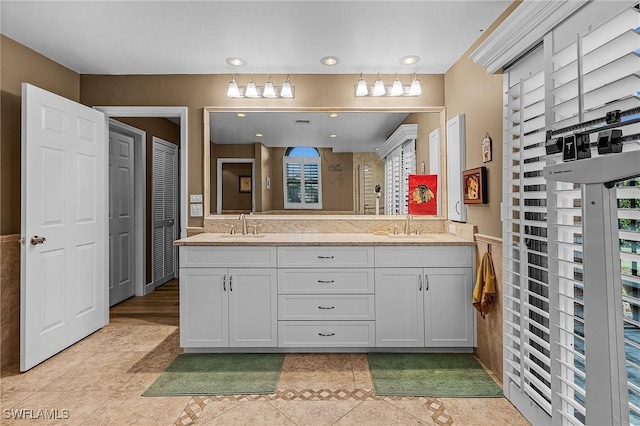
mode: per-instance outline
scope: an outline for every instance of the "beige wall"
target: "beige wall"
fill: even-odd
[[[180,137],[180,130],[178,125],[164,118],[147,118],[125,117],[114,118],[120,122],[137,128],[146,132],[146,176],[145,180],[146,200],[146,254],[145,283],[149,283],[152,281],[151,246],[152,229],[153,225],[152,216],[152,177],[153,167],[152,163],[153,159],[152,154],[153,143],[152,141],[154,136],[158,137],[174,144],[179,145]]]
[[[336,153],[327,148],[319,148],[321,159],[322,203],[322,211],[334,211],[349,212],[353,211],[353,153]],[[271,200],[272,210],[284,210],[283,158],[287,148],[271,148],[271,168],[272,172],[271,185]]]
[[[463,169],[470,169],[486,165],[488,182],[488,204],[467,205],[468,209],[467,222],[478,226],[479,233],[501,238],[502,231],[500,205],[502,198],[502,150],[503,78],[501,74],[489,75],[484,68],[472,61],[468,56],[482,40],[492,32],[498,24],[506,18],[520,3],[513,3],[502,15],[445,74],[445,102],[448,120],[461,113],[465,113],[466,131],[466,165]],[[493,161],[483,164],[481,148],[482,141],[488,132],[492,140]]]
[[[3,35],[0,35],[0,109],[1,113],[0,142],[0,235],[20,233],[20,196],[21,130],[21,83],[26,82],[75,101],[80,101],[80,78],[78,74],[62,66]]]
[[[421,168],[421,164],[424,163],[426,172],[429,171],[429,133],[435,129],[440,127],[440,113],[411,113],[402,124],[419,124],[418,128],[418,132],[416,140],[416,172],[420,174]]]

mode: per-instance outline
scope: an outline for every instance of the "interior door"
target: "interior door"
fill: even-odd
[[[132,261],[134,257],[133,249],[134,243],[134,138],[111,128],[109,134],[109,255],[110,267],[109,304],[112,306],[134,295],[134,265]]]
[[[21,204],[22,212],[21,235],[21,371],[27,370],[97,330],[108,323],[107,214],[107,145],[105,139],[105,117],[102,113],[31,85],[22,83],[22,135]]]
[[[153,200],[152,204],[153,210],[153,271],[155,288],[163,284],[175,277],[176,270],[176,250],[173,244],[177,234],[177,192],[176,188],[178,163],[177,158],[177,146],[161,139],[153,137]]]

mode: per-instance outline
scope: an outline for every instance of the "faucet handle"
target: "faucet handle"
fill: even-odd
[[[393,234],[396,235],[398,235],[398,225],[394,225],[394,230]]]
[[[420,230],[420,226],[419,224],[416,228],[416,235],[420,235],[421,231]]]
[[[236,233],[235,230],[235,225],[231,225],[230,235],[231,233],[232,235]]]
[[[258,232],[257,225],[254,225],[253,232],[254,235],[258,235]]]

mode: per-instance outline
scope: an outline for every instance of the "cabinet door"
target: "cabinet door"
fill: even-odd
[[[376,338],[376,347],[424,347],[424,321],[423,317],[424,301],[421,292],[423,268],[378,268],[375,273]]]
[[[473,285],[471,268],[425,268],[424,298],[425,302],[424,310],[425,314],[425,347],[474,347],[474,323],[475,317],[472,304],[472,297]]]
[[[227,277],[227,268],[180,268],[179,294],[180,306],[180,346],[185,347],[225,347],[229,345],[228,310],[228,290],[225,281]]]
[[[229,297],[229,321],[230,347],[277,347],[277,275],[275,269],[229,269],[228,293]]]
[[[466,169],[465,154],[466,150],[465,133],[465,118],[464,114],[460,114],[447,121],[447,185],[449,189],[447,194],[448,204],[448,219],[456,221],[466,222],[467,207],[463,204],[462,171]]]

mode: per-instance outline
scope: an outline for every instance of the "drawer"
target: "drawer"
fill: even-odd
[[[278,269],[278,290],[279,294],[373,294],[374,290],[374,268],[332,269],[313,268],[311,269]]]
[[[248,268],[259,267],[276,267],[276,247],[226,246],[181,246],[179,254],[180,262],[180,267],[244,267]]]
[[[278,247],[278,267],[293,268],[299,267],[322,268],[349,267],[374,267],[374,254],[373,247],[357,246],[352,247],[342,246],[328,246],[326,247]]]
[[[329,321],[279,321],[278,324],[279,347],[373,347],[375,344],[375,321],[369,321],[347,322]]]
[[[280,295],[278,298],[278,320],[375,320],[375,304],[373,295],[344,295],[340,296],[318,295]]]
[[[436,247],[375,247],[375,267],[473,267],[473,259],[474,247],[470,246],[440,246]]]

